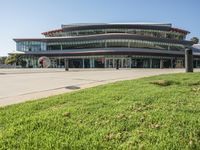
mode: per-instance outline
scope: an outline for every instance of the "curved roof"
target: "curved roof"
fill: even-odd
[[[57,29],[53,30],[41,33],[44,35],[50,34],[58,32],[63,32],[65,30],[61,29]]]
[[[107,29],[112,28],[129,29],[129,28],[136,29],[150,29],[165,30],[170,28],[171,26],[171,24],[165,25],[167,24],[142,24],[134,23],[136,24],[130,23],[126,24],[122,23],[115,23],[117,24],[111,23],[113,24],[85,24],[69,25],[71,26],[67,25],[62,25],[62,29],[65,31],[81,30],[92,29]]]
[[[185,34],[187,34],[191,32],[181,29],[177,28],[173,28],[171,24],[153,23],[118,23],[102,24],[99,23],[95,24],[77,24],[61,25],[61,29],[57,30],[52,30],[47,32],[41,33],[45,35],[53,33],[60,31],[64,31],[66,32],[80,30],[98,29],[108,29],[112,28],[125,29],[143,29],[156,30],[169,31],[173,31]]]

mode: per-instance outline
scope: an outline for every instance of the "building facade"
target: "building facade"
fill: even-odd
[[[123,24],[117,23],[119,24],[78,24],[62,25],[60,29],[42,33],[45,38],[33,38],[29,39],[25,38],[21,39],[13,39],[16,43],[16,50],[22,52],[22,59],[26,61],[26,67],[36,68],[41,66],[39,59],[44,56],[49,58],[50,62],[49,67],[56,68],[64,68],[66,60],[69,60],[69,68],[116,68],[117,66],[120,68],[180,68],[184,67],[184,52],[187,47],[191,47],[192,43],[186,40],[186,37],[189,32],[181,29],[175,28],[170,24]],[[194,55],[194,67],[200,67],[200,58],[198,55]]]

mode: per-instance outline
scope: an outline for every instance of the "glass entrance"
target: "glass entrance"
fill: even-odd
[[[131,59],[129,58],[106,58],[105,61],[105,67],[108,68],[116,68],[117,67],[117,63],[118,63],[118,67],[121,68],[131,68]]]
[[[169,59],[164,59],[163,62],[163,68],[171,68],[172,64],[171,65],[171,60]]]
[[[83,59],[70,59],[69,62],[69,67],[72,68],[83,68]]]
[[[132,59],[132,68],[150,68],[150,59],[140,58],[136,58],[138,59]]]
[[[84,59],[84,68],[90,68],[90,59]]]

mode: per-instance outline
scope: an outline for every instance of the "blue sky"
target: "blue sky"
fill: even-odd
[[[42,37],[41,33],[48,30],[60,28],[60,24],[77,23],[114,23],[125,22],[123,23],[132,22],[151,22],[172,23],[175,27],[179,27],[191,31],[191,34],[187,37],[190,38],[196,36],[200,39],[200,16],[199,14],[200,0],[0,0],[0,56],[7,55],[7,53],[15,50],[15,42],[11,39],[16,38],[21,38]]]

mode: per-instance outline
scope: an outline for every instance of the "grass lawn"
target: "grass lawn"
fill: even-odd
[[[177,74],[156,76],[135,80],[118,82],[111,84],[96,87],[75,92],[47,98],[36,101],[0,108],[0,149],[34,150],[67,149],[120,149],[156,149],[160,150],[165,149],[200,149],[200,73],[190,73],[186,74]]]

